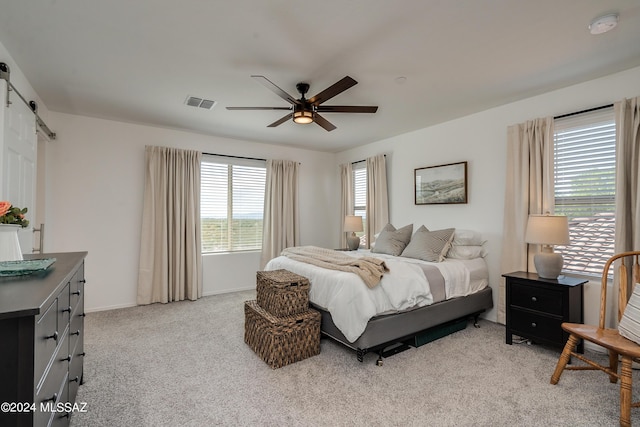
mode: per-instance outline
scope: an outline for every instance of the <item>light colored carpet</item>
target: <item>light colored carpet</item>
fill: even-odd
[[[613,426],[618,424],[618,385],[611,384],[602,372],[565,372],[558,386],[548,384],[559,353],[539,346],[522,344],[509,346],[504,343],[504,326],[481,320],[480,330],[469,326],[464,330],[421,347],[414,348],[386,359],[382,367],[375,366],[376,354],[367,354],[363,363],[358,363],[354,352],[328,340],[322,339],[321,354],[277,370],[270,369],[243,341],[244,322],[243,301],[254,298],[252,291],[203,298],[199,301],[137,307],[88,314],[86,318],[84,385],[80,386],[77,402],[87,402],[87,412],[72,414],[71,426],[337,426],[372,425],[403,426]],[[640,412],[633,412],[633,419],[640,422]]]

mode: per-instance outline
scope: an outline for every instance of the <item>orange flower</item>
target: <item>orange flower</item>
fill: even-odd
[[[3,216],[11,207],[12,206],[10,202],[6,201],[0,201],[0,216]]]

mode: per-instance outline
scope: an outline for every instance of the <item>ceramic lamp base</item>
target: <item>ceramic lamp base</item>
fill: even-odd
[[[540,278],[551,279],[557,279],[561,272],[563,265],[563,258],[561,254],[552,252],[539,252],[534,257],[534,263],[537,273]]]
[[[347,236],[347,245],[349,249],[353,251],[358,249],[360,245],[360,238],[353,233],[351,235]]]

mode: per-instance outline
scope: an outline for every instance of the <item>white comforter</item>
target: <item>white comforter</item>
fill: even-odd
[[[306,277],[311,281],[309,300],[330,312],[335,324],[350,342],[355,341],[364,331],[369,320],[376,315],[398,311],[412,307],[430,305],[433,300],[428,282],[422,270],[417,264],[422,263],[435,265],[441,272],[445,280],[445,293],[447,298],[468,295],[476,290],[470,288],[470,273],[464,262],[457,260],[446,260],[441,263],[428,263],[423,261],[380,254],[373,254],[368,251],[345,252],[352,256],[373,256],[383,259],[390,271],[384,275],[379,285],[372,289],[368,288],[358,276],[352,273],[326,269],[297,261],[281,256],[271,260],[264,269],[268,270],[285,269]]]

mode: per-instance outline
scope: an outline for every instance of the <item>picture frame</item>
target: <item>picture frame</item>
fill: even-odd
[[[468,202],[467,191],[467,161],[419,168],[414,169],[414,200],[416,205],[439,204],[465,204]]]

